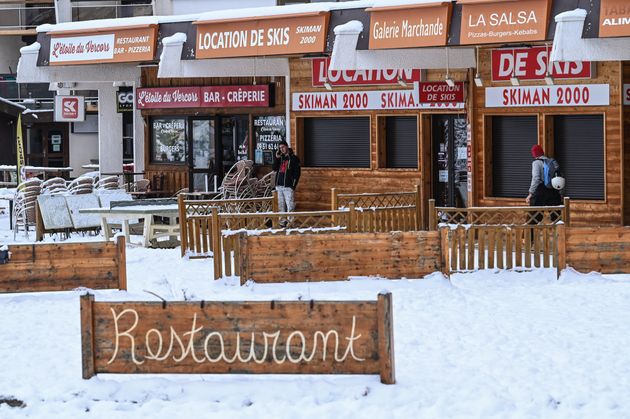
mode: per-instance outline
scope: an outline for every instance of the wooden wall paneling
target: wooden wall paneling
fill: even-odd
[[[622,106],[622,116],[623,122],[622,126],[623,140],[623,186],[622,191],[625,191],[630,185],[630,105]],[[624,217],[624,225],[630,225],[630,193],[626,192],[623,195]],[[622,63],[622,84],[630,84],[630,61],[626,61]],[[622,88],[622,98],[625,94]]]
[[[548,139],[542,144],[549,147],[553,139],[546,122],[546,118],[564,114],[603,114],[605,130],[605,175],[606,200],[599,201],[572,200],[572,224],[577,225],[595,224],[604,225],[619,225],[623,222],[622,201],[622,179],[630,179],[630,173],[623,169],[622,156],[623,144],[629,141],[622,138],[622,125],[620,108],[622,104],[620,83],[622,66],[617,62],[598,62],[596,76],[589,80],[556,81],[556,84],[610,84],[610,106],[600,107],[552,107],[530,108],[485,108],[485,87],[510,86],[509,82],[491,82],[491,62],[490,58],[491,48],[481,48],[480,53],[479,72],[485,86],[480,88],[475,86],[472,103],[474,116],[473,143],[474,157],[474,186],[475,204],[479,206],[507,206],[522,205],[526,190],[521,198],[495,198],[491,196],[491,181],[492,173],[491,152],[488,153],[488,116],[496,115],[538,114],[540,139]],[[630,72],[626,63],[623,67],[625,77],[630,77]],[[545,82],[522,82],[523,85],[541,85]],[[630,157],[624,156],[625,162],[629,161]]]
[[[627,273],[630,257],[630,228],[626,227],[567,227],[565,231],[566,243],[565,248],[567,264],[577,270],[583,272],[595,271],[608,274]]]

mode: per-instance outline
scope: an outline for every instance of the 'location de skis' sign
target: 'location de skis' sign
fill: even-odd
[[[98,373],[182,373],[201,374],[205,373],[328,374],[380,374],[382,383],[394,384],[393,334],[391,293],[378,295],[378,301],[326,302],[305,301],[259,302],[95,302],[92,295],[81,296],[81,318],[83,378],[89,378]]]

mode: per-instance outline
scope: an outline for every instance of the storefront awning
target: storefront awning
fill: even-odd
[[[163,47],[159,62],[158,77],[162,78],[211,77],[244,77],[289,76],[289,64],[287,58],[252,57],[234,58],[223,58],[196,60],[182,60],[182,53],[187,37],[185,33],[177,33],[172,36],[163,39]]]
[[[551,58],[552,62],[564,61],[568,62],[573,61],[619,61],[630,60],[630,37],[582,39],[585,21],[587,14],[586,10],[580,9],[570,11],[559,14],[555,17],[556,23],[556,28]]]
[[[458,68],[468,68],[476,66],[475,51],[474,47],[460,47],[456,48],[442,47],[413,48],[403,49],[357,50],[357,44],[359,37],[363,31],[363,25],[357,21],[352,21],[335,28],[335,40],[331,56],[330,70],[354,70],[358,69],[373,70],[419,68],[425,69]]]

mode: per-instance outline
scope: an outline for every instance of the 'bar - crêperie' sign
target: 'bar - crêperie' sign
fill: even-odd
[[[590,79],[593,74],[591,62],[557,62],[549,64],[548,57],[551,53],[551,49],[546,47],[533,47],[529,48],[520,48],[492,49],[492,81],[506,81],[515,76],[522,80],[541,80],[546,77],[548,69],[550,75],[558,79]]]
[[[51,32],[49,60],[50,65],[67,65],[105,63],[136,62],[153,60],[155,50],[157,26],[153,25],[148,27],[136,28],[103,30],[88,32],[69,31],[65,32]]]
[[[211,58],[279,55],[324,52],[329,18],[329,13],[312,13],[310,14],[284,16],[280,15],[260,18],[222,20],[224,21],[204,21],[196,23],[197,28],[196,49],[196,58],[201,59]]]
[[[445,82],[423,82],[419,84],[420,100],[421,103],[463,103],[465,100],[465,86],[464,82],[455,82],[455,86],[450,86]]]
[[[600,13],[599,37],[615,37],[630,36],[630,3],[626,0],[601,0]]]
[[[595,84],[591,85],[583,84],[581,85],[528,86],[510,87],[500,87],[486,88],[485,93],[486,107],[547,107],[551,106],[564,107],[587,106],[608,106],[610,102],[609,85],[605,84]]]
[[[487,2],[481,2],[473,0],[460,0],[459,3],[463,3],[462,12],[460,44],[481,44],[515,42],[545,40],[550,8],[550,0],[530,0]]]
[[[421,81],[421,69],[381,69],[359,70],[330,70],[329,66],[330,62],[330,58],[316,58],[312,60],[312,85],[315,87],[324,87],[326,82],[333,86],[377,85],[389,85],[403,83],[411,83]]]
[[[82,295],[81,300],[81,321],[83,378],[89,378],[98,373],[186,373],[195,374],[212,373],[261,374],[380,374],[382,383],[395,384],[393,325],[391,293],[380,293],[377,301],[355,301],[185,302],[95,302],[93,295]]]
[[[446,45],[449,29],[449,25],[452,7],[450,2],[444,2],[440,4],[428,4],[370,8],[370,28],[369,49],[406,48],[415,47],[438,46]]]
[[[200,107],[270,107],[270,90],[269,85],[261,85],[221,86],[189,87],[161,88],[137,88],[136,105],[138,109],[195,108]]]

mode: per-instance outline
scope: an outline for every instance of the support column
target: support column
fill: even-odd
[[[133,125],[134,145],[134,172],[143,172],[145,169],[145,135],[144,122],[140,111],[135,106],[136,90],[140,85],[140,80],[137,80],[134,84],[134,92],[133,90],[134,98]]]
[[[55,3],[56,23],[72,22],[72,9],[70,0],[56,0]]]
[[[98,119],[99,127],[99,164],[101,173],[117,173],[122,172],[123,159],[122,130],[122,115],[116,112],[116,90],[111,83],[104,83],[98,87],[99,105]]]

